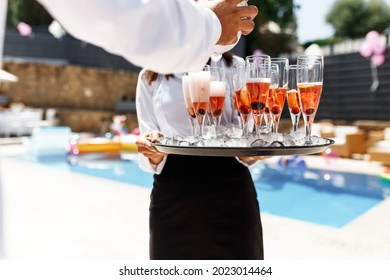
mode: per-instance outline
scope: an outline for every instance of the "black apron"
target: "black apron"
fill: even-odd
[[[234,157],[209,157],[169,155],[161,175],[154,175],[154,186],[151,194],[150,215],[150,258],[164,260],[172,259],[197,260],[227,259],[246,260],[263,259],[263,246],[262,229],[256,191],[248,168],[239,163]]]

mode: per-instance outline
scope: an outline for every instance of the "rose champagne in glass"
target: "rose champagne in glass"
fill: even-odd
[[[303,59],[297,61],[298,65],[302,65],[305,67],[298,70],[297,79],[300,106],[302,111],[302,115],[304,119],[305,123],[306,137],[306,144],[312,144],[311,137],[311,128],[315,118],[316,112],[317,112],[321,96],[323,83],[323,63],[321,59],[314,59],[309,58]]]
[[[184,96],[185,103],[192,129],[192,136],[195,136],[196,134],[195,130],[196,118],[196,114],[191,100],[189,84],[189,78],[188,74],[183,74],[182,79],[183,96]]]
[[[278,65],[276,64],[271,63],[271,71],[270,86],[267,98],[266,107],[263,114],[263,118],[265,121],[266,125],[264,129],[268,132],[273,132],[274,128],[274,121],[273,116],[271,112],[271,108],[273,107],[275,102],[273,99],[274,99],[276,95],[275,91],[277,87],[279,78],[279,72]]]
[[[288,70],[289,60],[286,58],[271,58],[271,65],[277,65],[277,68],[274,73],[278,77],[274,77],[275,84],[273,88],[269,93],[270,93],[268,101],[269,110],[272,118],[272,131],[276,133],[278,132],[279,123],[280,119],[283,109],[286,97],[287,92],[288,76]],[[273,71],[272,67],[270,71]]]
[[[234,93],[236,108],[241,118],[242,124],[242,130],[243,136],[249,135],[248,127],[248,123],[251,112],[251,101],[249,93],[246,87],[246,81],[245,62],[238,62],[233,65],[232,82]]]
[[[199,128],[196,136],[202,138],[203,134],[203,127],[204,119],[208,109],[209,100],[210,96],[210,71],[206,70],[205,71],[191,72],[189,74],[189,83],[190,93],[191,99],[196,116],[197,121]]]
[[[300,65],[291,65],[289,66],[288,77],[288,82],[287,99],[287,103],[293,127],[293,132],[296,132],[298,128],[299,121],[301,113],[301,109],[299,104],[299,100],[297,82],[297,72],[299,68],[304,68],[304,66]]]
[[[210,86],[210,92],[209,107],[214,126],[215,126],[216,135],[219,136],[220,134],[220,125],[221,117],[224,105],[226,93],[226,78],[225,69],[221,67],[210,67],[210,79],[211,77]]]
[[[250,56],[246,58],[246,88],[249,93],[251,101],[251,108],[255,123],[256,131],[257,134],[261,133],[261,125],[265,108],[266,108],[267,98],[269,93],[270,85],[271,79],[270,81],[271,68],[270,57],[266,55],[260,56]]]

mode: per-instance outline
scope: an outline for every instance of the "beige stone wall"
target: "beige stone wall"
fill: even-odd
[[[13,102],[23,102],[26,106],[42,108],[54,108],[58,109],[59,124],[70,126],[74,132],[90,132],[101,133],[103,128],[107,126],[107,119],[111,119],[115,112],[115,103],[125,95],[129,100],[135,99],[135,92],[137,77],[138,73],[126,71],[112,70],[93,68],[70,65],[6,62],[3,69],[19,77],[19,82],[15,83],[3,83],[1,87],[3,91],[7,93]],[[127,126],[130,131],[137,126],[136,115],[127,115]]]

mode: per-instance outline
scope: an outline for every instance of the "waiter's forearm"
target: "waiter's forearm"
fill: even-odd
[[[221,33],[221,26],[217,17],[211,10],[197,6],[192,1],[174,0],[152,0],[148,2],[139,0],[65,0],[38,0],[55,19],[59,21],[68,33],[77,38],[103,48],[109,52],[122,56],[133,64],[162,73],[183,72],[201,69],[208,59],[213,47],[220,37]]]

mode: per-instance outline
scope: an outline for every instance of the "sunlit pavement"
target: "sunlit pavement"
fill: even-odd
[[[138,187],[32,163],[13,159],[8,156],[27,152],[21,145],[0,145],[1,160],[0,164],[2,189],[2,198],[5,259],[88,259],[93,260],[148,259],[148,212],[150,189]],[[328,227],[263,213],[262,217],[264,234],[266,259],[390,259],[390,199],[386,199],[341,229]],[[339,160],[338,163],[342,169],[360,170],[372,174],[379,172],[381,167],[375,164],[359,161]],[[311,156],[304,159],[312,167],[323,163],[317,156]]]

